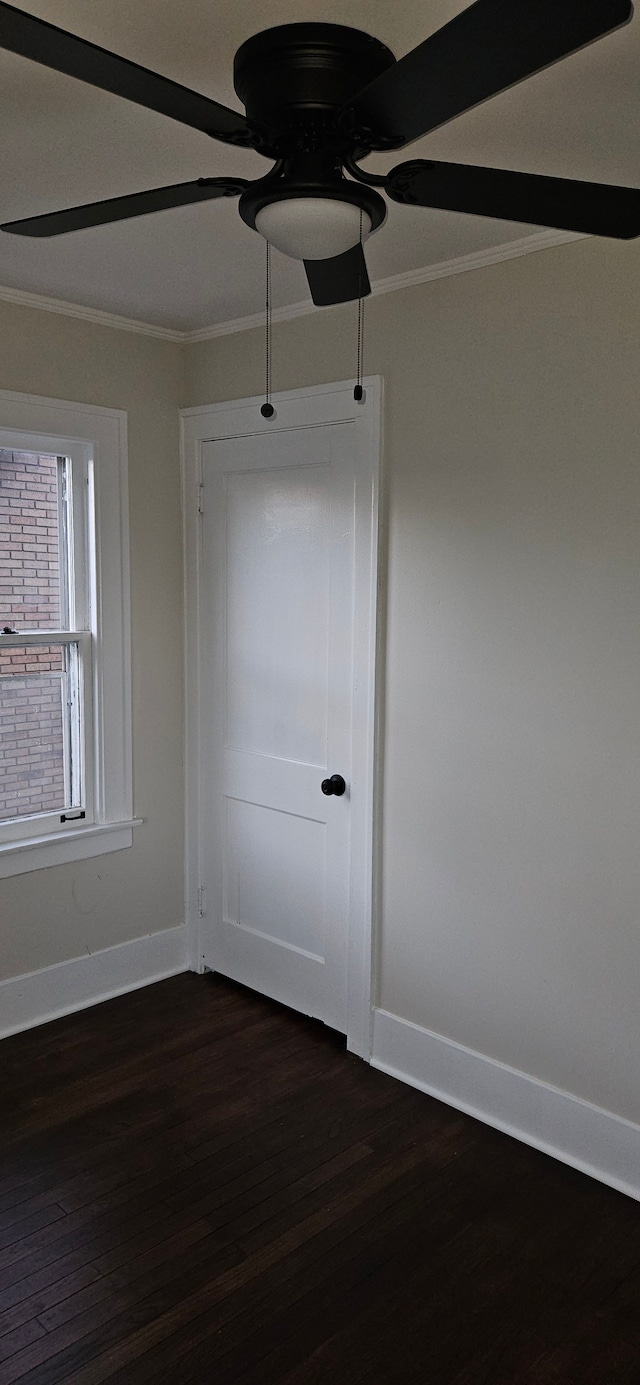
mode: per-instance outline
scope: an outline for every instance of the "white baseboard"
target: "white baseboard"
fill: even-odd
[[[374,1015],[371,1065],[621,1191],[640,1201],[640,1126],[392,1014],[379,1008]]]
[[[185,925],[181,925],[33,972],[0,982],[0,1038],[21,1031],[187,970],[187,946]]]

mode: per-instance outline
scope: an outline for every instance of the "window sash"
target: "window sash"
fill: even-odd
[[[0,821],[0,844],[72,829],[74,820],[89,825],[95,821],[94,791],[93,700],[93,665],[92,632],[95,628],[95,584],[93,572],[95,550],[91,451],[85,446],[74,445],[62,453],[58,445],[48,453],[57,457],[58,501],[59,602],[60,615],[69,622],[66,629],[46,630],[41,628],[17,629],[15,634],[0,636],[0,650],[41,645],[63,645],[69,647],[64,688],[76,704],[74,718],[71,707],[64,707],[62,719],[65,796],[68,801],[69,817],[66,809],[23,814]],[[46,450],[41,446],[31,450],[23,441],[15,450],[38,453]],[[77,678],[72,677],[73,645],[77,650]],[[77,810],[78,820],[69,816]]]
[[[9,635],[0,634],[0,649],[48,644],[68,644],[90,640],[91,632],[87,630],[57,630],[42,629],[16,632]]]
[[[67,830],[72,831],[75,824],[90,825],[95,821],[94,798],[94,778],[92,746],[93,704],[93,639],[90,631],[33,631],[12,635],[0,635],[0,649],[61,645],[77,649],[77,681],[67,668],[68,689],[73,695],[77,686],[77,716],[63,716],[65,787],[65,797],[70,801],[61,809],[17,815],[0,822],[0,844]],[[73,789],[70,780],[73,776]]]

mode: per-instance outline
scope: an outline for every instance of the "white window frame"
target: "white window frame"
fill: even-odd
[[[76,563],[83,564],[87,598],[78,639],[91,643],[89,686],[85,686],[85,771],[86,817],[65,822],[33,819],[31,835],[25,829],[17,839],[0,841],[0,878],[119,850],[133,845],[133,827],[142,820],[133,818],[132,789],[131,674],[127,459],[127,415],[123,411],[0,391],[0,448],[70,457],[75,471],[74,487]],[[0,642],[16,643],[16,637],[0,637]],[[86,502],[77,504],[83,490]],[[47,632],[55,643],[55,632]]]

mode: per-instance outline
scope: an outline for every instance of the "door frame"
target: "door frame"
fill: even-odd
[[[347,1048],[366,1060],[370,1059],[372,1018],[375,995],[376,882],[378,694],[378,569],[382,386],[381,376],[366,377],[363,401],[356,403],[353,396],[354,380],[273,394],[274,416],[268,422],[260,414],[261,396],[180,410],[180,426],[184,560],[185,741],[185,916],[190,970],[203,973],[202,923],[207,907],[203,892],[201,864],[204,850],[203,787],[200,770],[202,736],[203,676],[200,628],[202,605],[202,449],[204,442],[347,422],[354,423],[356,466],[354,569],[354,681],[352,711],[351,869],[347,977]]]

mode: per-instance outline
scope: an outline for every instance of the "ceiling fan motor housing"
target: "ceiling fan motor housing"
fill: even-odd
[[[273,142],[272,148],[260,150],[279,158],[291,139],[306,130],[307,140],[319,142],[332,136],[338,143],[338,113],[358,92],[395,63],[394,55],[382,42],[364,32],[340,25],[315,23],[300,23],[278,26],[253,36],[240,47],[234,59],[234,87],[246,110],[248,119],[267,130]]]

